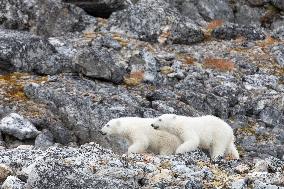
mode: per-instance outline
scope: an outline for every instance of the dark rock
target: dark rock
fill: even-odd
[[[104,48],[91,48],[87,49],[84,49],[78,53],[75,57],[74,63],[77,68],[78,71],[88,77],[96,79],[100,79],[113,82],[114,83],[121,83],[126,72],[126,70],[123,65],[118,65],[120,64],[116,62],[116,59],[118,55],[116,51],[109,51],[108,49]]]
[[[44,130],[36,137],[35,142],[35,147],[42,148],[46,148],[53,145],[54,144],[54,140],[53,136],[51,132],[47,130]],[[61,137],[63,137],[62,135]]]
[[[0,3],[0,23],[6,28],[10,29],[29,30],[36,33],[36,34],[48,36],[57,36],[66,34],[66,32],[70,32],[81,31],[89,27],[95,26],[96,20],[90,16],[89,16],[80,8],[70,4],[64,3],[60,1],[48,0],[22,1],[16,0],[2,0]]]
[[[202,17],[207,21],[215,20],[218,19],[225,20],[231,22],[234,20],[234,16],[232,8],[230,6],[228,1],[226,0],[214,0],[210,1],[204,0],[199,0],[201,1],[196,1],[197,5],[196,5],[199,12]]]
[[[238,37],[243,37],[247,39],[248,40],[261,40],[265,39],[265,36],[263,32],[259,29],[255,27],[251,26],[243,26],[235,24],[228,24],[223,26],[222,26],[213,30],[212,33],[213,37],[220,39],[228,40],[235,39]]]
[[[248,0],[248,3],[252,6],[262,6],[269,2],[271,0]]]
[[[86,11],[87,13],[96,17],[108,18],[111,14],[113,12],[127,8],[131,3],[131,1],[129,0],[113,0],[115,1],[102,0],[96,1],[98,0],[64,0],[64,2],[75,4],[75,5],[80,7]]]
[[[124,152],[126,145],[125,141],[117,138],[109,138],[102,136],[99,132],[100,128],[111,119],[114,118],[124,116],[139,116],[143,115],[143,105],[144,101],[137,96],[132,95],[124,88],[110,84],[85,80],[79,80],[78,78],[66,77],[66,83],[61,81],[59,82],[51,82],[44,86],[33,84],[26,85],[24,90],[26,95],[30,98],[43,103],[49,102],[51,108],[57,111],[56,114],[60,116],[60,118],[66,129],[70,131],[77,138],[76,142],[83,143],[93,141],[95,141],[106,147],[110,147],[117,152]],[[52,133],[55,138],[59,138],[54,133],[52,126],[48,128]],[[71,90],[64,90],[65,86]],[[75,97],[73,90],[77,91]],[[60,133],[56,130],[54,131],[58,133]]]
[[[7,134],[12,135],[21,140],[25,139],[34,138],[39,134],[39,131],[33,126],[31,122],[30,122],[20,115],[15,113],[11,113],[11,114],[3,118],[0,122],[0,131]]]
[[[27,32],[19,32],[10,30],[6,30],[0,29],[0,58],[1,62],[6,62],[7,68],[12,70],[33,72],[41,74],[53,74],[58,73],[64,70],[70,70],[70,68],[65,60],[65,58],[57,54],[53,46],[45,39],[41,37],[33,35]]]
[[[87,15],[82,9],[75,6],[71,4],[63,3],[61,1],[45,0],[38,0],[37,10],[36,15],[35,26],[33,30],[36,34],[40,35],[49,36],[59,36],[64,35],[68,32],[83,31],[90,24],[95,25],[96,21],[95,19]]]
[[[284,2],[281,0],[271,0],[272,4],[278,8],[282,10],[284,10]]]
[[[203,40],[204,36],[200,29],[195,24],[184,18],[176,11],[169,8],[169,4],[161,1],[140,1],[140,2],[126,9],[112,14],[109,20],[109,24],[108,28],[114,32],[119,32],[123,31],[142,40],[156,42],[171,41],[174,43],[189,44],[199,42]],[[147,18],[147,22],[143,21]],[[166,39],[161,39],[161,37],[164,38]]]

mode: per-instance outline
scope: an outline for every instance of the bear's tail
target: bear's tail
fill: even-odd
[[[226,154],[232,156],[233,159],[239,159],[239,154],[236,148],[236,146],[235,146],[233,141],[232,141],[229,146],[227,150]]]

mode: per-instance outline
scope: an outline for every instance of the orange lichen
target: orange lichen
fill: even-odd
[[[123,38],[120,34],[116,33],[113,33],[112,38],[120,43],[120,45],[124,47],[128,45],[129,43],[129,41]]]
[[[264,48],[265,47],[267,47],[275,44],[279,42],[279,40],[274,38],[270,36],[269,35],[266,39],[261,41],[257,42],[257,45]]]
[[[215,19],[217,20],[213,20],[207,24],[207,28],[208,30],[212,30],[217,28],[223,25],[224,21],[220,19]]]
[[[27,100],[27,98],[24,93],[24,86],[28,81],[38,83],[40,83],[47,80],[47,77],[38,77],[35,79],[29,80],[27,79],[30,79],[30,75],[26,73],[25,73],[16,72],[12,73],[4,75],[0,75],[0,79],[1,91],[2,92],[5,99],[11,101],[23,101]]]
[[[206,58],[204,61],[204,67],[206,68],[215,69],[221,71],[233,71],[234,67],[234,63],[230,60],[217,58]]]
[[[142,81],[144,77],[144,72],[142,71],[136,71],[129,74],[129,76],[125,77],[124,78],[124,83],[129,86],[134,86],[139,85]]]
[[[191,65],[194,64],[195,60],[196,61],[193,57],[188,56],[184,58],[184,63],[187,64]]]

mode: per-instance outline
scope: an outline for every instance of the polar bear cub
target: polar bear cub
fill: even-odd
[[[148,150],[156,154],[167,155],[174,154],[178,146],[181,145],[181,140],[176,136],[167,132],[153,129],[150,125],[156,119],[150,118],[128,117],[123,117],[121,118],[113,119],[108,122],[101,130],[101,134],[106,135],[114,135],[123,137],[127,139],[130,145],[128,149],[128,153],[142,153]]]
[[[234,144],[234,137],[232,128],[225,122],[219,118],[214,116],[209,115],[205,116],[197,117],[193,117],[181,116],[173,114],[165,114],[155,119],[155,120],[151,125],[154,129],[166,131],[175,135],[179,137],[184,143],[177,148],[176,153],[182,153],[191,151],[197,149],[198,147],[209,150],[211,158],[215,158],[219,156],[230,155],[235,159],[239,159],[239,155],[237,150]]]

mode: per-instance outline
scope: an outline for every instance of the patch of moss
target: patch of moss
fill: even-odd
[[[22,101],[26,101],[27,99],[26,95],[24,93],[24,85],[29,82],[42,83],[40,82],[47,81],[47,77],[36,77],[35,79],[31,79],[31,75],[27,73],[15,72],[4,75],[0,75],[0,81],[1,89],[3,93],[5,99],[9,101],[18,101],[18,102]]]

